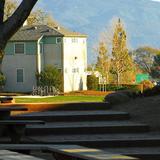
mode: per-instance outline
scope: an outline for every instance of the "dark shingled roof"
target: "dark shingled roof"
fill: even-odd
[[[18,31],[14,34],[10,40],[11,41],[32,41],[37,40],[42,36],[55,36],[64,37],[62,36],[71,37],[86,37],[86,35],[85,34],[81,34],[76,32],[73,32],[69,30],[64,28],[65,27],[57,27],[53,28],[46,25],[35,25],[33,26],[24,26]]]

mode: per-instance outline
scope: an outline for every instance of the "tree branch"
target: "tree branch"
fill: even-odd
[[[0,25],[4,24],[3,23],[4,11],[5,0],[0,0]]]
[[[23,24],[25,20],[26,20],[30,13],[32,9],[38,0],[23,0],[19,6],[16,10],[11,17],[8,18],[4,23],[3,36],[5,41],[8,41],[17,31]]]

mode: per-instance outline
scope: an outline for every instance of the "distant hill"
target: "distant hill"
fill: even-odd
[[[114,17],[119,17],[123,19],[126,25],[127,29],[128,36],[130,40],[130,45],[135,48],[141,45],[151,45],[155,47],[160,47],[160,2],[154,2],[150,0],[57,0],[59,1],[51,0],[44,0],[41,2],[45,3],[46,8],[48,8],[53,14],[56,19],[63,25],[73,30],[88,34],[88,62],[90,63],[95,59],[91,56],[92,52],[92,46],[96,43],[99,34],[105,27],[110,21]]]

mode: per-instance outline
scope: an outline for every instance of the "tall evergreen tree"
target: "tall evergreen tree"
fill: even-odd
[[[124,83],[122,80],[124,75],[126,76],[126,74],[125,73],[129,72],[128,71],[132,70],[133,64],[132,59],[128,52],[127,45],[127,39],[125,30],[123,25],[120,19],[119,19],[117,24],[115,26],[114,35],[113,33],[112,48],[112,73],[116,75],[116,78],[117,84]]]

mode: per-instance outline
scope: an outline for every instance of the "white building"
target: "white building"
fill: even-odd
[[[38,25],[36,26],[25,26],[20,29],[10,40],[7,45],[5,50],[5,54],[2,66],[2,70],[7,79],[6,84],[3,90],[10,92],[31,92],[33,87],[36,86],[36,77],[35,75],[37,72],[40,73],[46,65],[52,65],[56,67],[63,72],[63,88],[64,92],[74,91],[79,90],[87,90],[86,82],[87,56],[87,39],[86,35],[70,31],[62,27],[58,26],[54,28],[49,27],[45,25]]]

